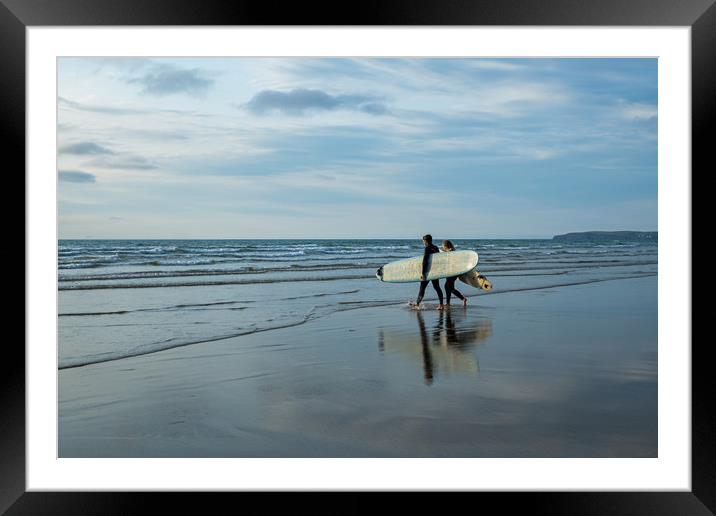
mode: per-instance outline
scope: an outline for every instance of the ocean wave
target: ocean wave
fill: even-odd
[[[264,284],[292,282],[304,282],[308,281],[319,282],[344,280],[365,279],[375,278],[374,274],[367,275],[351,275],[318,277],[266,278],[268,279],[256,278],[241,280],[225,280],[198,282],[154,283],[98,284],[83,285],[85,284],[59,286],[58,291],[83,290],[124,289],[159,288],[192,287],[209,286],[236,285]]]
[[[60,241],[58,253],[58,270],[63,271],[94,269],[98,271],[118,267],[152,267],[160,271],[164,268],[228,268],[233,264],[251,266],[264,264],[275,265],[276,270],[285,265],[318,262],[337,265],[354,263],[359,260],[365,262],[355,267],[381,265],[396,260],[421,255],[421,245],[411,241],[242,241],[220,240],[209,241]],[[510,266],[514,263],[537,266],[549,263],[567,266],[586,260],[635,260],[656,258],[658,246],[639,244],[556,245],[550,241],[503,241],[455,240],[460,249],[475,249],[480,255],[480,264],[499,267]],[[120,279],[131,278],[118,273]],[[213,272],[201,273],[209,276]]]
[[[377,268],[383,263],[350,263],[348,264],[308,265],[294,264],[284,267],[266,267],[262,268],[248,267],[237,269],[206,269],[179,271],[143,271],[84,275],[76,276],[60,276],[59,282],[103,281],[109,281],[133,279],[147,279],[204,276],[222,276],[256,274],[264,274],[274,272],[289,272],[312,271],[310,272],[356,269]]]
[[[102,266],[94,263],[84,262],[86,263],[66,264],[58,265],[58,269],[67,270],[77,269],[96,268]]]
[[[599,262],[577,263],[568,263],[558,267],[553,264],[539,265],[531,265],[523,267],[515,266],[504,266],[485,268],[478,265],[479,271],[486,275],[492,273],[498,272],[515,271],[553,270],[574,269],[595,269],[615,267],[627,267],[647,265],[658,265],[657,261],[619,261],[615,262]]]

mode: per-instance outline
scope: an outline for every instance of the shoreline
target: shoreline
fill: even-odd
[[[377,301],[371,304],[345,308],[323,315],[314,317],[314,314],[309,312],[303,320],[291,322],[273,327],[253,329],[231,335],[193,341],[149,351],[143,351],[116,358],[114,357],[81,363],[58,366],[58,371],[117,361],[166,351],[194,345],[198,345],[247,336],[253,334],[289,328],[299,326],[320,318],[328,317],[336,313],[352,310],[404,305],[405,301],[389,301]],[[495,289],[488,291],[481,291],[477,294],[464,294],[468,298],[479,298],[486,296],[519,292],[524,292],[583,285],[605,282],[635,279],[657,276],[657,273],[643,273],[624,277],[595,279],[591,279],[553,285],[505,289]],[[86,314],[60,314],[64,316],[80,316]],[[499,275],[491,275],[491,277],[499,277]]]

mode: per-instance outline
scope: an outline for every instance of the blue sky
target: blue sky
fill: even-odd
[[[657,59],[513,59],[155,58],[60,58],[58,69],[58,174],[59,232],[61,238],[414,238],[427,232],[454,238],[542,238],[573,230],[657,230]]]

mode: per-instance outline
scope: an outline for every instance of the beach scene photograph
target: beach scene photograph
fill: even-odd
[[[656,58],[64,57],[57,59],[57,290],[58,457],[72,458],[658,458],[658,112],[658,62]]]

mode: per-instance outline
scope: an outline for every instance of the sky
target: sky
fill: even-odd
[[[426,232],[452,238],[548,238],[564,232],[598,230],[657,230],[657,59],[311,58],[60,58],[58,62],[58,209],[60,238],[417,238]]]

